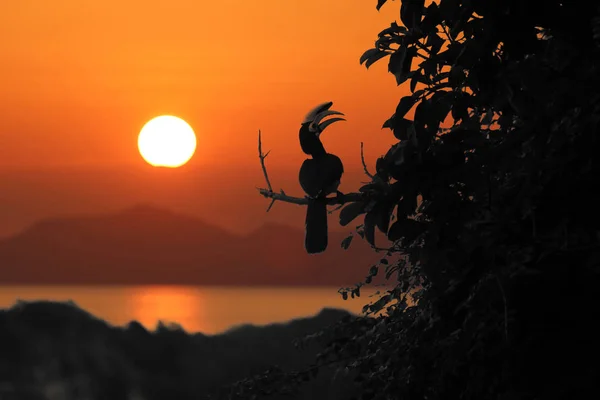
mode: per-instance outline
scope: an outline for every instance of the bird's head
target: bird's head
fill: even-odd
[[[338,111],[330,110],[330,109],[334,102],[328,102],[319,105],[309,112],[302,123],[302,128],[319,137],[326,127],[337,121],[345,121],[345,119],[340,117],[331,118],[327,120],[323,121],[323,118],[332,115],[345,115]]]

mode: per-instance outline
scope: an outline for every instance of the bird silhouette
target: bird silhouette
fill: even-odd
[[[299,138],[302,151],[311,157],[304,161],[299,172],[299,183],[309,199],[305,223],[305,250],[310,254],[320,253],[326,250],[328,243],[327,208],[327,195],[334,193],[341,194],[338,190],[344,170],[342,161],[339,157],[326,151],[320,137],[325,128],[335,122],[346,120],[340,117],[331,118],[322,122],[323,118],[333,115],[345,115],[339,111],[330,110],[333,102],[327,102],[316,107],[308,113],[301,125],[299,132]]]

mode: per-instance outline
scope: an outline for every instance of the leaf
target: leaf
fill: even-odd
[[[376,164],[375,168],[377,175],[382,176],[386,176],[387,174],[387,168],[388,166],[386,161],[384,157],[380,157],[376,159]]]
[[[452,116],[457,123],[460,120],[464,120],[468,119],[469,115],[468,109],[469,105],[469,101],[468,97],[469,95],[465,93],[457,95],[452,106],[451,113],[452,111]]]
[[[353,235],[351,233],[349,236],[342,240],[341,245],[341,247],[345,250],[347,250],[349,247],[353,239]]]
[[[449,45],[447,49],[443,52],[438,55],[439,59],[445,63],[445,64],[450,65],[454,64],[463,49],[463,45],[458,42],[453,42],[453,44]]]
[[[381,203],[377,208],[377,219],[376,223],[377,227],[382,233],[387,234],[389,227],[390,219],[394,205],[392,204],[387,204]]]
[[[436,91],[430,99],[431,101],[431,117],[435,117],[435,118],[439,123],[443,123],[445,120],[452,107],[452,103],[451,102],[452,98],[452,94],[447,92],[441,91]]]
[[[489,125],[493,122],[494,112],[492,109],[488,109],[481,122],[483,126],[484,125]]]
[[[416,25],[414,24],[420,23],[423,12],[425,0],[403,0],[401,7],[401,19],[403,23],[407,28],[411,29]]]
[[[425,224],[410,218],[403,218],[405,219],[400,219],[393,224],[392,225],[388,233],[388,239],[391,241],[396,241],[403,238],[403,243],[410,243],[416,239],[423,231],[425,228]]]
[[[375,183],[369,183],[359,188],[359,192],[364,193],[375,191],[379,188],[379,187],[380,186]]]
[[[342,208],[339,215],[340,219],[340,226],[346,226],[351,222],[359,215],[365,212],[365,204],[361,202],[354,202],[349,204]]]
[[[397,265],[393,265],[391,266],[387,266],[386,269],[385,278],[388,279],[390,278],[393,273],[398,272],[398,268],[399,269]]]
[[[410,82],[410,88],[411,92],[414,92],[416,88],[417,83],[419,83],[419,77],[421,76],[420,71],[418,73],[414,74]]]
[[[394,114],[387,120],[383,124],[381,129],[388,128],[393,130],[393,125],[395,117],[395,114]]]
[[[385,305],[389,303],[392,299],[390,295],[385,295],[372,304],[369,307],[371,311],[375,313],[381,311]]]
[[[387,165],[395,164],[397,158],[399,158],[403,147],[403,142],[402,142],[392,145],[385,155],[384,159]],[[395,185],[394,183],[393,187],[397,187],[396,183]]]
[[[400,219],[406,216],[414,215],[416,211],[417,205],[417,195],[407,195],[402,198],[398,203],[398,218]]]
[[[418,144],[417,134],[415,126],[415,124],[413,124],[408,130],[408,138],[414,146],[417,146]]]
[[[365,66],[367,69],[373,64],[379,60],[389,55],[389,53],[387,52],[380,52],[380,53],[366,61]]]
[[[376,8],[378,12],[379,11],[383,5],[388,1],[386,0],[378,0]]]
[[[390,26],[390,27],[387,28],[381,31],[378,35],[381,39],[382,36],[388,36],[392,34],[406,33],[407,29],[403,26],[398,25],[396,22],[392,22]]]
[[[404,58],[404,62],[402,65],[402,72],[404,76],[402,80],[403,83],[406,80],[411,77],[411,73],[412,65],[413,60],[417,54],[417,49],[414,47],[410,47],[406,52],[406,57]],[[398,80],[397,78],[396,81]]]
[[[431,48],[430,52],[437,55],[445,42],[446,41],[435,32],[431,32],[428,36],[425,45]]]
[[[360,62],[361,66],[364,62],[366,68],[368,69],[372,64],[384,57],[389,55],[389,53],[381,50],[377,48],[373,48],[364,52],[362,56],[360,58]]]
[[[396,76],[397,84],[399,85],[411,77],[416,72],[411,72],[412,64],[413,60],[417,53],[416,48],[412,47],[407,50],[407,54],[403,61],[402,70],[402,76]]]
[[[416,102],[418,98],[414,96],[410,95],[412,96],[403,96],[399,102],[394,115],[398,118],[403,118],[407,113],[413,107]]]
[[[381,51],[380,50],[376,48],[372,48],[370,49],[365,51],[360,58],[360,60],[359,60],[361,65],[367,61],[368,59],[377,54]]]
[[[397,77],[402,74],[402,70],[404,61],[407,53],[407,48],[405,45],[401,45],[400,47],[391,54],[388,64],[388,71],[393,74]]]
[[[424,76],[423,78],[426,80],[431,80],[433,76],[434,77],[437,77],[438,65],[437,61],[434,59],[429,59],[424,61],[419,65],[420,67],[423,72]]]
[[[450,71],[450,73],[448,77],[448,83],[453,87],[462,87],[463,83],[466,78],[465,72],[464,71],[462,67],[458,66],[454,66]]]
[[[437,25],[439,25],[441,21],[441,15],[438,6],[435,2],[431,2],[431,3],[426,9],[424,13],[424,17],[421,22],[420,27],[423,32],[437,32]]]
[[[405,194],[407,187],[407,185],[403,182],[397,182],[399,181],[395,182],[389,186],[389,193],[391,197],[389,198],[394,199],[399,199]]]
[[[376,210],[372,210],[365,215],[364,224],[364,236],[368,243],[375,247],[375,228],[377,220],[377,215]]]
[[[378,269],[379,269],[377,265],[372,265],[369,271],[369,276],[371,276],[372,277],[377,275],[378,273]]]
[[[417,52],[414,47],[406,47],[405,45],[401,45],[397,50],[390,55],[390,59],[388,65],[388,71],[393,74],[396,78],[397,85],[400,85],[410,77],[412,61]]]
[[[430,103],[431,105],[431,100],[423,100],[416,106],[414,116],[414,123],[417,124],[424,124],[426,120],[429,113]]]
[[[403,118],[394,118],[393,132],[395,137],[400,140],[404,140],[408,139],[408,132],[409,128],[413,125],[413,121]]]

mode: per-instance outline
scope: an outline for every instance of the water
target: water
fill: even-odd
[[[379,288],[363,288],[361,298],[342,300],[337,287],[295,287],[291,288],[271,287],[203,287],[181,286],[0,286],[0,308],[10,307],[18,300],[52,300],[61,301],[72,300],[80,307],[97,317],[101,318],[114,325],[123,325],[135,319],[149,329],[154,329],[158,321],[169,322],[176,322],[189,332],[200,332],[211,334],[222,332],[237,325],[248,323],[261,325],[314,315],[325,307],[341,308],[359,314],[363,306],[374,299],[368,296],[375,293]]]

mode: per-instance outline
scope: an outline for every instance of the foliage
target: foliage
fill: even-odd
[[[375,247],[376,230],[382,232],[393,243],[379,265],[371,267],[367,281],[381,268],[397,278],[396,287],[366,312],[385,311],[383,315],[366,323],[368,330],[349,324],[338,327],[327,353],[316,362],[315,367],[332,361],[355,374],[363,389],[360,399],[408,399],[563,398],[592,389],[600,371],[576,359],[599,351],[590,321],[600,316],[593,291],[597,289],[600,254],[598,131],[600,116],[600,13],[592,1],[463,0],[401,0],[399,24],[395,22],[380,32],[374,46],[359,59],[366,67],[386,59],[397,84],[406,86],[410,93],[400,99],[394,114],[383,124],[399,141],[376,161],[376,172],[371,182],[359,188],[365,199],[347,204],[339,213],[343,227],[360,217],[359,234]],[[352,242],[348,238],[342,245],[346,249]],[[388,1],[378,0],[377,10]]]

